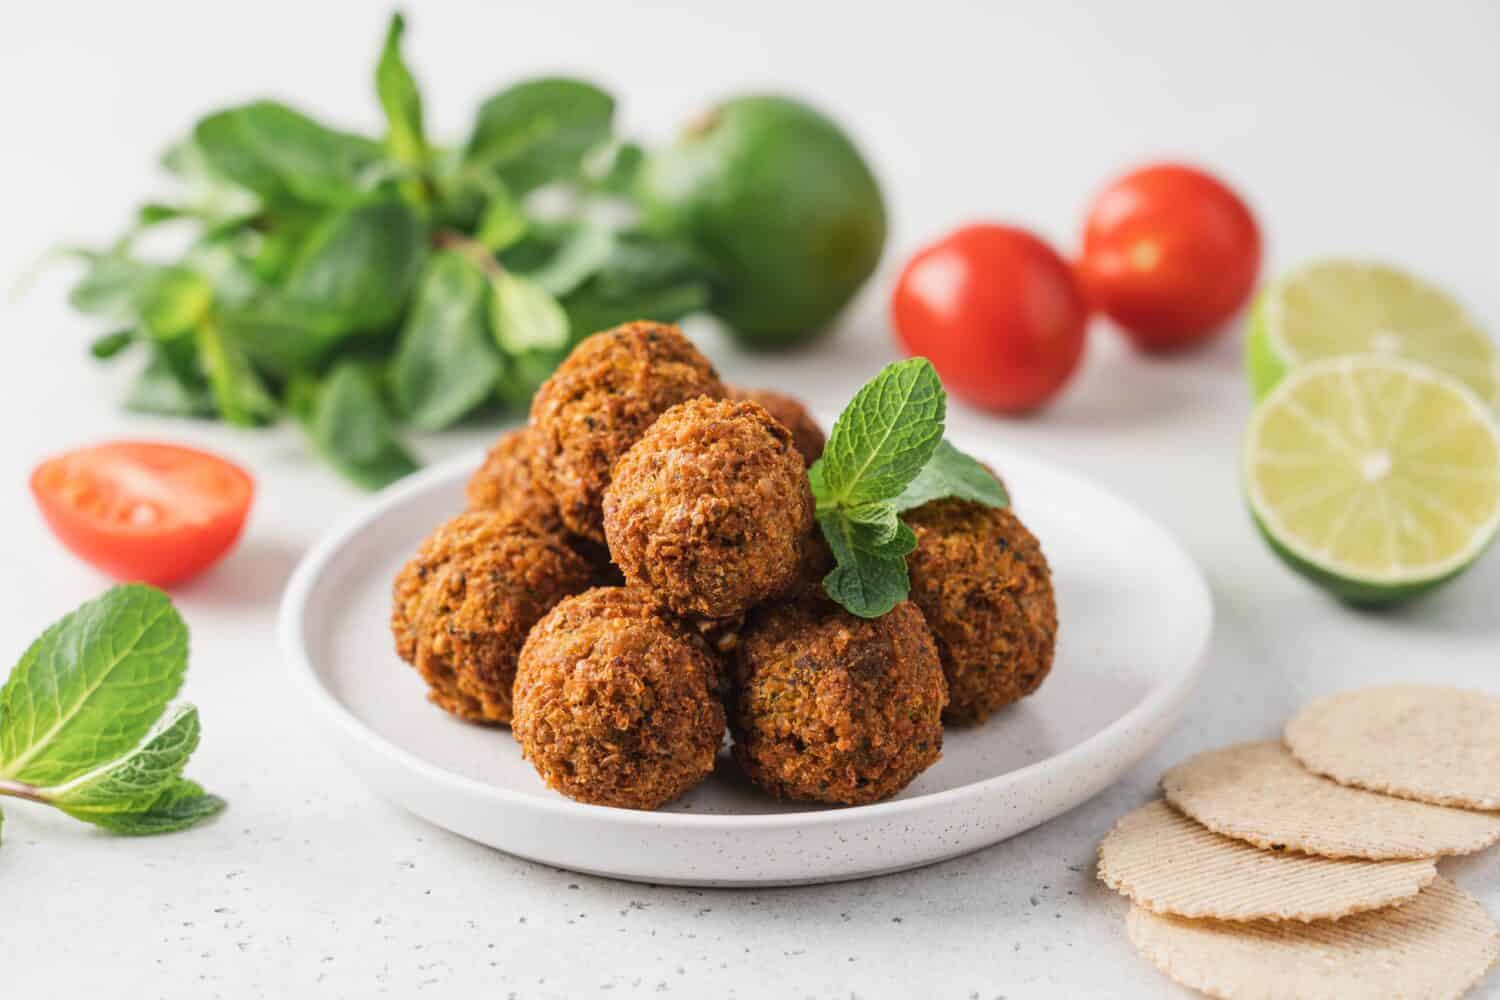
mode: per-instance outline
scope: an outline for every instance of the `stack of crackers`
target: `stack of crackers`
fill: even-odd
[[[1459,997],[1477,983],[1500,954],[1500,930],[1479,903],[1437,872],[1438,857],[1474,853],[1500,840],[1500,697],[1449,688],[1397,685],[1353,691],[1314,702],[1284,727],[1284,742],[1249,743],[1203,753],[1166,772],[1160,783],[1165,796],[1122,818],[1100,844],[1099,878],[1133,901],[1126,926],[1133,945],[1173,980],[1219,998]]]

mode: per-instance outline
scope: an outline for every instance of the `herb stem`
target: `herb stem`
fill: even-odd
[[[451,249],[463,254],[492,278],[502,275],[504,270],[489,249],[477,240],[455,230],[444,229],[437,232],[433,237],[433,244],[440,249]]]
[[[7,796],[45,804],[49,801],[41,789],[31,785],[5,779],[0,779],[0,795]]]

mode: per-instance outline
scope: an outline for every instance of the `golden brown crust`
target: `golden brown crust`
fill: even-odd
[[[555,500],[536,480],[533,473],[536,447],[535,431],[529,425],[503,433],[487,453],[484,460],[465,487],[468,510],[492,510],[528,523],[539,531],[560,536],[594,568],[594,585],[615,585],[623,583],[623,577],[610,560],[607,548],[600,543],[569,533],[563,523]]]
[[[809,468],[822,454],[826,441],[825,432],[812,417],[804,404],[792,396],[769,389],[751,389],[734,386],[727,386],[728,398],[736,400],[757,402],[776,420],[791,432],[794,445]]]
[[[565,526],[576,534],[603,543],[602,500],[613,465],[666,409],[699,396],[722,397],[724,388],[712,366],[675,326],[635,321],[586,338],[539,389],[532,402],[531,417],[537,440],[531,473],[554,498]]]
[[[562,602],[534,628],[521,655],[516,679],[514,732],[526,756],[549,786],[578,801],[628,808],[652,810],[684,794],[711,773],[726,725],[717,692],[718,666],[699,637],[660,613],[652,597],[628,588],[596,588]]]
[[[793,591],[793,596],[801,594],[805,590],[817,588],[820,594],[824,578],[835,568],[835,560],[832,552],[821,531],[816,526],[804,541],[799,583]]]
[[[612,558],[630,583],[648,589],[675,614],[727,619],[791,590],[799,579],[805,541],[813,529],[813,500],[802,458],[791,445],[791,433],[756,403],[698,399],[671,408],[616,464],[604,499],[605,527]]]
[[[518,656],[532,626],[558,601],[591,585],[595,570],[560,538],[517,518],[488,510],[463,513],[437,528],[395,580],[391,626],[398,654],[417,669],[430,686],[429,699],[446,710],[469,721],[509,724],[512,718],[512,686]]]
[[[556,502],[549,493],[536,482],[532,472],[536,444],[532,429],[528,425],[502,433],[485,455],[483,462],[470,478],[466,487],[467,510],[490,510],[519,517],[541,528],[561,532],[563,528]]]
[[[950,702],[944,718],[951,723],[975,723],[1038,689],[1052,667],[1058,619],[1049,568],[1037,540],[1011,511],[951,499],[934,501],[904,515],[917,537],[917,547],[908,557],[912,601],[920,607],[935,638],[949,686]]]
[[[731,721],[735,736],[734,756],[757,784],[777,797],[853,805],[874,802],[894,795],[940,758],[946,687],[934,642],[917,607],[906,601],[881,618],[870,620],[854,617],[818,593],[811,591],[792,603],[756,610],[743,630],[736,654],[736,702]]]

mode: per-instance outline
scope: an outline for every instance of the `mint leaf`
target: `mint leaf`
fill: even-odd
[[[607,159],[598,176],[597,184],[600,189],[614,194],[629,195],[634,189],[646,157],[645,152],[641,146],[632,142],[624,142],[607,151]]]
[[[253,192],[272,203],[342,204],[355,201],[365,192],[366,180],[380,159],[380,146],[362,137],[330,129],[285,105],[271,101],[259,101],[212,114],[196,124],[191,142],[213,173]]]
[[[570,329],[569,317],[553,296],[535,282],[509,272],[501,272],[491,279],[490,322],[495,340],[506,354],[519,355],[529,351],[559,349],[567,346]]]
[[[496,387],[496,395],[501,401],[525,412],[529,408],[531,400],[538,388],[551,374],[566,355],[566,346],[558,348],[535,350],[509,356]]]
[[[136,331],[132,328],[126,328],[97,337],[89,344],[89,352],[95,358],[102,361],[112,359],[130,347],[136,339]]]
[[[86,252],[81,255],[87,264],[85,272],[69,293],[69,302],[76,310],[114,321],[128,322],[137,318],[136,307],[142,295],[154,282],[161,271],[160,266],[142,261],[132,256],[128,247],[122,244],[105,253]]]
[[[230,425],[245,427],[257,426],[274,420],[278,411],[276,402],[239,345],[226,337],[215,319],[205,316],[196,333],[199,361],[208,381],[219,415]]]
[[[393,157],[402,163],[414,166],[424,163],[427,157],[427,144],[424,136],[422,102],[416,83],[402,57],[400,48],[405,26],[402,14],[393,13],[376,72],[377,92],[388,122],[386,146]]]
[[[849,518],[843,510],[819,513],[818,520],[838,564],[823,580],[825,592],[848,611],[860,617],[875,618],[887,613],[908,596],[909,585],[905,556],[915,548],[916,540],[911,528],[898,521],[896,531],[885,541],[881,541],[882,529]]]
[[[187,662],[187,629],[165,594],[143,584],[120,585],[58,620],[25,652],[0,693],[0,777],[37,786],[61,786],[134,748],[151,729],[181,685]]]
[[[295,380],[288,392],[288,406],[324,457],[349,479],[366,489],[378,489],[416,470],[418,464],[398,440],[392,420],[373,373],[367,366],[353,360],[339,363],[320,386],[308,379]]]
[[[532,395],[567,353],[574,324],[557,300],[536,282],[507,271],[493,275],[490,282],[489,321],[491,334],[506,356],[506,364],[496,386],[498,397],[504,402],[523,408],[529,406]]]
[[[440,430],[457,422],[490,397],[504,366],[500,354],[490,337],[486,313],[487,287],[486,277],[462,254],[444,250],[431,257],[420,282],[415,303],[402,330],[391,373],[391,383],[397,405],[412,425],[425,430]]]
[[[827,481],[824,460],[827,455],[826,444],[824,455],[816,460],[807,470],[809,487],[816,504],[816,509],[820,511],[824,510],[833,511],[841,509],[840,504],[833,498],[832,493]]]
[[[501,181],[494,179],[493,186],[479,220],[475,239],[493,253],[498,253],[514,244],[526,233],[529,223],[520,205]]]
[[[566,238],[547,263],[540,268],[528,272],[527,278],[555,297],[563,297],[574,291],[588,279],[601,270],[614,254],[616,242],[614,233],[608,228],[598,225],[584,225]]]
[[[976,460],[956,448],[945,439],[939,442],[927,464],[917,476],[893,502],[895,510],[904,511],[919,507],[931,501],[950,497],[978,503],[991,507],[1009,507],[1009,498],[1004,488],[992,473]]]
[[[362,203],[330,213],[310,230],[291,263],[279,294],[292,303],[317,309],[339,318],[344,334],[380,328],[398,319],[423,265],[427,238],[425,225],[410,206],[393,198]]]
[[[836,421],[820,464],[825,496],[819,497],[820,504],[852,507],[865,502],[890,500],[901,492],[922,470],[942,436],[947,397],[935,372],[927,359],[916,358],[887,366],[876,378],[862,387]]]
[[[348,323],[342,314],[314,303],[295,302],[272,293],[230,308],[221,306],[215,309],[215,319],[223,329],[226,337],[237,345],[253,363],[281,378],[318,367],[348,335]]]
[[[127,409],[137,412],[179,417],[213,417],[218,411],[212,392],[191,354],[192,341],[178,340],[164,344],[152,342],[146,365],[136,377],[124,400]],[[184,345],[190,350],[182,351]]]
[[[562,78],[542,78],[516,84],[483,102],[465,152],[466,163],[476,170],[490,171],[501,178],[518,197],[546,183],[577,175],[586,153],[609,138],[614,109],[614,98],[584,81]]]
[[[861,531],[861,535],[869,544],[879,547],[888,545],[897,539],[903,525],[894,506],[887,502],[871,502],[842,510],[844,516]]]
[[[42,789],[49,801],[66,813],[85,820],[98,813],[142,812],[150,809],[166,788],[176,782],[199,742],[200,726],[196,709],[188,704],[178,707],[164,724],[140,746],[127,755],[59,789]]]
[[[117,834],[133,836],[155,835],[187,829],[221,812],[226,806],[225,801],[217,796],[205,793],[201,786],[187,779],[178,778],[161,791],[145,810],[134,812],[116,812],[103,810],[75,809],[66,810],[70,815]]]
[[[140,290],[136,298],[136,304],[143,328],[155,339],[169,339],[189,333],[199,322],[213,302],[213,288],[194,271],[181,267],[173,267],[160,272]]]
[[[207,222],[222,223],[248,218],[261,208],[260,199],[249,190],[230,180],[213,167],[200,145],[189,135],[167,149],[160,158],[161,166],[186,186],[185,204],[193,214]]]
[[[165,704],[178,690],[186,664],[187,630],[163,593],[136,583],[115,588],[55,623],[27,650],[0,695],[0,793],[54,806],[68,815],[122,833],[145,834],[185,828],[222,809],[225,803],[180,776],[199,741],[200,725],[195,708],[182,705],[158,725]]]

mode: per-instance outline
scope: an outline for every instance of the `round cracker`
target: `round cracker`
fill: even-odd
[[[1214,997],[1253,1000],[1296,996],[1302,1000],[1391,997],[1457,997],[1475,984],[1500,954],[1500,931],[1478,903],[1447,880],[1440,878],[1404,906],[1356,915],[1340,921],[1300,924],[1263,922],[1241,923],[1186,920],[1133,906],[1127,918],[1128,935],[1137,949],[1173,980]]]
[[[1463,689],[1416,685],[1372,687],[1314,701],[1285,727],[1285,740],[1294,755],[1308,768],[1344,784],[1429,803],[1475,809],[1500,810],[1500,697]]]
[[[1210,831],[1158,799],[1123,817],[1100,844],[1099,878],[1143,908],[1159,913],[1230,921],[1329,920],[1410,900],[1437,877],[1434,859],[1388,861],[1338,860],[1293,853],[1267,851]]]
[[[1500,839],[1500,816],[1420,803],[1344,786],[1306,771],[1279,742],[1246,743],[1203,753],[1169,770],[1161,779],[1165,798],[1181,811],[1215,832],[1270,850],[1288,849],[1332,858],[1401,859],[1472,853]]]

